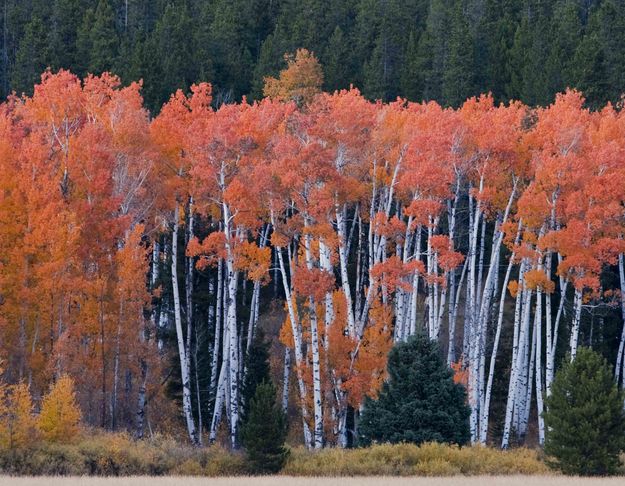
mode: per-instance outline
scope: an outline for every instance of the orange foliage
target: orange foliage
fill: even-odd
[[[273,99],[284,101],[294,101],[299,105],[305,105],[311,102],[315,95],[319,94],[323,81],[323,75],[321,67],[314,54],[305,49],[298,49],[295,54],[285,54],[284,58],[287,64],[287,68],[281,71],[278,79],[271,77],[266,77],[263,92],[264,96]]]

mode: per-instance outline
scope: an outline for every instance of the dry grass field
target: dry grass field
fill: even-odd
[[[120,478],[72,477],[5,477],[0,477],[0,486],[180,486],[342,486],[500,486],[564,486],[623,485],[625,481],[624,477],[608,478],[581,478],[557,476],[479,476],[467,477],[463,476],[443,477],[374,477],[328,478],[275,476],[257,477],[235,477],[205,478],[176,476],[170,477],[149,477],[145,476]]]

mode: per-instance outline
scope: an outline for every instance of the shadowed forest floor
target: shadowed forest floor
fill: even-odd
[[[494,486],[498,485],[515,486],[560,486],[611,485],[623,484],[623,477],[605,478],[586,478],[555,476],[480,476],[468,477],[464,476],[444,477],[376,477],[328,478],[276,476],[254,477],[233,477],[211,478],[181,477],[137,477],[115,478],[75,477],[6,477],[0,477],[0,486],[107,486],[111,485],[128,486],[176,486],[182,484],[186,486],[348,486],[457,486]]]

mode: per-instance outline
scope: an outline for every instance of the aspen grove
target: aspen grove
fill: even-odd
[[[271,357],[283,406],[301,442],[310,448],[350,445],[365,396],[374,397],[385,379],[386,357],[392,345],[420,331],[438,342],[457,380],[467,387],[472,442],[509,447],[526,439],[544,443],[543,403],[564,356],[582,345],[600,345],[614,367],[614,380],[625,387],[625,112],[612,104],[590,112],[581,93],[567,90],[548,107],[531,107],[515,101],[497,106],[489,94],[467,100],[456,110],[431,102],[370,102],[356,88],[327,94],[319,91],[321,72],[302,51],[289,65],[305,66],[304,84],[287,76],[268,81],[262,101],[215,105],[209,83],[174,93],[155,117],[143,105],[140,82],[124,86],[110,73],[81,79],[66,71],[44,73],[32,96],[12,96],[0,106],[0,354],[6,382],[28,384],[36,405],[54,380],[66,373],[73,378],[84,422],[111,430],[128,429],[138,436],[179,425],[193,444],[220,442],[239,447],[243,385],[252,339],[272,305],[282,328],[272,335]]]

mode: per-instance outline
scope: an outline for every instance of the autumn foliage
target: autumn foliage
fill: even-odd
[[[229,413],[237,410],[248,342],[273,282],[273,296],[285,310],[280,338],[288,372],[293,370],[297,408],[307,445],[347,444],[347,416],[360,408],[366,397],[376,397],[385,380],[387,355],[392,346],[421,331],[441,344],[458,382],[468,386],[475,442],[480,435],[476,422],[488,423],[487,399],[474,395],[487,388],[488,352],[496,355],[497,310],[501,301],[500,329],[514,320],[538,327],[538,337],[547,307],[570,321],[571,348],[576,348],[582,309],[590,302],[620,304],[620,290],[601,281],[606,269],[615,268],[625,249],[625,112],[613,106],[590,112],[580,92],[562,92],[550,106],[535,109],[516,102],[498,105],[487,95],[469,99],[458,109],[444,108],[435,103],[369,102],[355,89],[322,94],[322,72],[313,54],[302,49],[286,59],[288,67],[276,78],[266,79],[265,99],[215,106],[209,83],[174,93],[157,116],[151,117],[143,105],[140,82],[123,87],[117,77],[107,74],[80,79],[66,71],[44,73],[32,97],[11,97],[0,108],[0,350],[5,369],[4,403],[16,403],[0,438],[3,444],[19,443],[31,428],[29,395],[41,410],[36,426],[49,441],[73,437],[78,421],[111,429],[142,427],[148,404],[154,427],[180,426],[160,385],[173,377],[171,338],[176,305],[181,348],[189,351],[181,363],[200,368],[190,349],[209,349],[215,376],[210,387],[194,385],[202,406],[220,397]],[[526,339],[524,367],[542,349]],[[180,229],[181,253],[172,255],[172,228]],[[186,282],[171,281],[175,268],[186,277]],[[210,339],[195,332],[207,327]],[[540,397],[549,385],[539,381]]]
[[[74,382],[69,376],[62,376],[57,382],[53,384],[48,394],[44,397],[39,415],[37,419],[37,425],[44,439],[50,442],[70,442],[75,439],[79,431],[79,425],[81,418],[81,413],[76,402],[76,394],[74,390]]]

